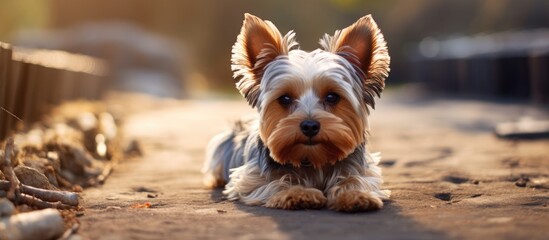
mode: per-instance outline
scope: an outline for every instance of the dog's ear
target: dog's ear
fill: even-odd
[[[340,55],[352,64],[361,75],[365,92],[364,99],[370,106],[374,107],[374,95],[379,97],[385,85],[385,80],[390,70],[390,58],[384,38],[380,30],[370,14],[361,18],[350,26],[344,29],[336,31],[333,36],[326,35],[319,41],[324,50]]]
[[[233,73],[233,77],[237,80],[236,87],[254,108],[257,103],[260,91],[260,84],[266,65],[281,55],[287,55],[290,50],[298,46],[294,39],[295,34],[291,31],[283,37],[275,25],[269,21],[265,21],[255,16],[246,13],[242,28],[232,49],[231,66]]]

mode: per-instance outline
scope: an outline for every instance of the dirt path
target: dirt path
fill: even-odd
[[[439,239],[450,238],[483,239],[505,238],[516,239],[547,239],[549,219],[549,140],[513,142],[498,140],[489,131],[493,123],[504,120],[512,120],[524,114],[547,118],[547,112],[518,105],[505,105],[468,101],[413,101],[395,96],[378,106],[371,119],[373,135],[369,149],[382,152],[386,185],[394,194],[383,210],[371,213],[343,214],[325,210],[288,211],[251,207],[223,200],[219,191],[211,191],[202,187],[200,170],[207,141],[216,133],[230,125],[230,121],[251,111],[243,101],[190,101],[159,104],[128,117],[125,127],[129,137],[138,139],[144,146],[145,155],[141,158],[127,161],[119,167],[102,187],[85,191],[84,202],[86,213],[80,219],[82,223],[80,235],[94,239],[337,239]],[[135,209],[130,206],[151,201],[152,209]],[[526,183],[526,187],[516,187],[516,181]],[[158,195],[148,199],[148,194]]]

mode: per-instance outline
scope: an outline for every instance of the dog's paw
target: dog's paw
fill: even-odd
[[[383,204],[382,200],[378,197],[374,196],[367,192],[357,191],[349,191],[341,193],[330,203],[329,207],[334,210],[344,212],[352,212],[369,211],[378,210],[382,208]]]
[[[219,178],[210,173],[208,173],[204,176],[203,181],[203,182],[206,187],[214,189],[215,188],[220,188],[224,187],[226,183],[225,182],[222,178]]]
[[[318,209],[322,208],[326,205],[327,199],[320,190],[313,188],[306,188],[299,186],[295,186],[277,193],[270,197],[270,199],[266,202],[265,206],[271,208],[277,208],[290,210],[305,209]]]

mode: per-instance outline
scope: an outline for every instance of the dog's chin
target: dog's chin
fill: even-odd
[[[307,146],[314,146],[320,144],[320,142],[312,139],[307,139],[309,140],[302,141],[300,144]]]
[[[277,162],[284,165],[289,164],[293,165],[295,167],[303,167],[312,166],[315,168],[321,168],[326,165],[332,165],[346,158],[354,149],[342,149],[333,143],[316,141],[314,140],[307,140],[284,145],[286,146],[275,148],[270,148],[270,156]]]

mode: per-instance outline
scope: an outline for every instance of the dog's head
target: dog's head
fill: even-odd
[[[274,24],[246,13],[241,31],[232,50],[232,68],[238,89],[252,106],[257,108],[260,114],[260,137],[269,149],[272,158],[282,164],[291,164],[298,167],[305,161],[318,168],[326,164],[333,164],[345,158],[366,140],[368,105],[374,108],[374,96],[379,96],[384,87],[384,80],[388,76],[390,59],[384,38],[376,24],[370,15],[363,17],[347,28],[336,31],[333,36],[326,35],[319,41],[322,48],[309,52],[299,50],[292,31],[283,37]]]

